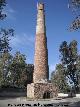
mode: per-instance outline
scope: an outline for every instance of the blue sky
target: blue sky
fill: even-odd
[[[45,4],[45,8],[46,24],[46,33],[47,37],[48,55],[48,61],[50,69],[51,72],[55,67],[56,64],[60,62],[59,55],[60,55],[59,51],[59,47],[62,41],[67,41],[68,43],[74,39],[78,41],[78,51],[80,51],[80,42],[79,44],[80,38],[80,32],[79,30],[75,32],[70,32],[67,30],[70,24],[74,18],[75,17],[72,12],[71,9],[68,9],[68,0],[7,0],[7,5],[4,11],[5,12],[7,13],[7,17],[4,21],[0,21],[0,27],[11,28],[13,28],[15,31],[15,35],[10,42],[12,48],[12,52],[13,54],[17,51],[19,51],[27,56],[27,63],[34,63],[34,48],[35,38],[36,24],[37,6],[37,2],[41,1]]]

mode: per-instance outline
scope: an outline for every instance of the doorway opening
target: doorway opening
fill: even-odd
[[[49,99],[50,97],[50,92],[48,91],[43,94],[43,99]]]

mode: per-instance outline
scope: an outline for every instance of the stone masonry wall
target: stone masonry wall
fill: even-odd
[[[57,97],[57,89],[50,83],[38,83],[33,86],[35,86],[34,91],[34,98],[37,99],[43,99],[43,96],[45,92],[49,92],[50,94],[50,98]]]
[[[34,98],[34,83],[30,83],[32,84],[28,84],[27,87],[27,98]]]
[[[31,83],[33,84],[29,85],[27,90],[28,94],[27,97],[37,99],[43,99],[43,96],[45,92],[49,92],[50,94],[50,98],[57,97],[57,88],[52,85],[52,83]]]

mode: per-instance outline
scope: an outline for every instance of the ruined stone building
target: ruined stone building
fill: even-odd
[[[46,30],[45,19],[44,4],[40,3],[38,4],[37,5],[37,11],[38,11],[37,15],[37,19],[36,32],[35,44],[35,48],[34,63],[34,68],[33,79],[33,83],[29,84],[28,83],[27,90],[27,97],[30,98],[39,99],[48,98],[52,98],[56,96],[57,96],[57,89],[52,85],[53,84],[49,82],[49,76],[48,61],[48,54],[47,43]]]

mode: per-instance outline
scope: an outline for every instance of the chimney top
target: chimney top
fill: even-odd
[[[37,3],[37,9],[40,10],[44,10],[44,4],[42,3]]]

